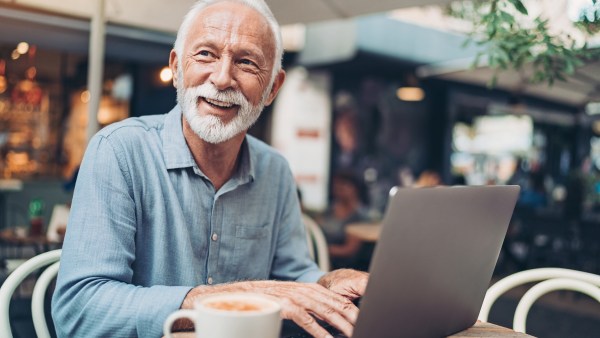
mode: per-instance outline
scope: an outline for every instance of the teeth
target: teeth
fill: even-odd
[[[234,105],[231,103],[229,103],[215,100],[207,98],[205,98],[206,101],[214,105],[224,108],[230,108]]]

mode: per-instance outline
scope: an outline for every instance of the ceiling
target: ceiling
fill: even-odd
[[[170,47],[174,40],[174,35],[181,18],[194,0],[105,0],[107,21],[106,56],[136,61],[166,64]],[[9,4],[4,0],[0,0],[0,44],[8,44],[26,41],[44,48],[87,54],[89,39],[89,18],[94,12],[93,1],[69,0],[11,0]],[[281,24],[306,23],[324,20],[341,19],[405,7],[446,3],[450,0],[379,0],[375,1],[353,0],[266,0]],[[498,88],[579,107],[592,100],[600,101],[600,60],[587,64],[566,82],[558,82],[553,86],[524,84],[517,73],[505,72],[499,77]],[[493,70],[486,67],[471,69],[469,59],[423,66],[419,70],[419,76],[485,86],[493,74]]]
[[[182,17],[195,0],[103,0],[105,4],[107,22],[106,37],[106,53],[108,57],[120,58],[153,63],[163,63],[167,61],[169,51]],[[67,0],[11,0],[9,4],[4,0],[0,0],[0,44],[15,44],[23,40],[43,48],[80,53],[88,53],[90,18],[97,10],[94,6],[95,1]],[[343,19],[360,15],[419,5],[446,3],[450,0],[381,0],[375,1],[353,0],[266,0],[281,25],[296,23],[308,23],[322,20]]]
[[[303,23],[335,19],[343,19],[371,13],[382,12],[407,7],[449,3],[451,0],[378,0],[374,1],[356,0],[266,0],[278,21],[282,24]]]
[[[83,18],[89,18],[95,13],[99,12],[96,4],[100,1],[104,1],[105,14],[108,21],[119,24],[174,33],[177,30],[182,18],[195,0],[98,0],[94,1],[68,0],[10,0],[10,4]],[[406,7],[448,3],[451,0],[379,0],[375,1],[355,0],[266,0],[281,25],[337,19],[344,19],[366,14],[386,11]],[[7,0],[0,0],[1,4]]]
[[[523,79],[522,74],[531,73],[527,70],[519,73],[513,71],[504,71],[498,75],[496,87],[511,92],[534,97],[571,106],[583,108],[589,101],[600,101],[600,60],[594,60],[577,69],[575,73],[567,78],[567,81],[557,81],[550,87],[546,83],[532,84]],[[418,68],[417,73],[421,78],[433,78],[481,86],[487,86],[489,81],[493,76],[494,70],[487,67],[471,68],[472,59],[465,59],[456,61],[422,66]]]

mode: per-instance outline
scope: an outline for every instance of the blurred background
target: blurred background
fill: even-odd
[[[372,247],[345,237],[344,227],[353,223],[381,221],[390,189],[395,186],[476,185],[518,184],[523,189],[493,278],[530,268],[554,266],[600,274],[600,57],[600,4],[592,0],[465,1],[415,0],[360,1],[356,0],[267,1],[282,26],[287,80],[274,104],[266,109],[250,133],[277,148],[289,161],[295,176],[305,212],[316,219],[327,237],[333,265],[367,269]],[[167,60],[179,23],[193,0],[108,0],[80,1],[0,0],[0,220],[3,279],[17,264],[37,253],[60,246],[78,168],[88,140],[101,127],[129,117],[166,113],[176,104]],[[581,295],[562,293],[547,296],[530,313],[529,334],[542,337],[592,337],[600,335],[600,305]],[[519,290],[502,298],[489,320],[510,327]],[[22,320],[21,336],[29,336],[26,310],[14,320]],[[27,290],[22,290],[21,298],[27,300]]]

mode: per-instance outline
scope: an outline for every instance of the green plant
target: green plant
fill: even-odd
[[[579,19],[575,24],[576,26],[587,34],[592,35],[596,34],[600,32],[600,4],[597,0],[593,0],[593,5],[589,7],[581,13]]]
[[[576,68],[584,64],[584,60],[590,60],[600,55],[597,50],[589,49],[586,44],[578,46],[575,40],[569,35],[550,34],[548,20],[540,16],[531,19],[527,9],[521,0],[473,0],[452,3],[449,7],[449,14],[470,21],[473,26],[467,43],[475,43],[483,48],[477,55],[473,66],[477,67],[483,57],[487,58],[487,65],[495,71],[493,76],[489,83],[490,88],[495,86],[499,72],[511,69],[515,70],[522,76],[523,80],[534,83],[546,83],[551,86],[557,80],[566,81],[567,77],[575,72]],[[591,19],[598,25],[598,15]]]

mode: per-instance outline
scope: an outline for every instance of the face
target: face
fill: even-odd
[[[208,7],[199,13],[184,42],[183,55],[178,55],[172,50],[170,62],[177,90],[178,101],[185,117],[192,130],[201,138],[210,143],[222,143],[246,131],[258,118],[264,106],[272,102],[284,79],[284,73],[280,72],[272,80],[275,50],[274,38],[266,20],[256,11],[239,3],[223,2]]]

